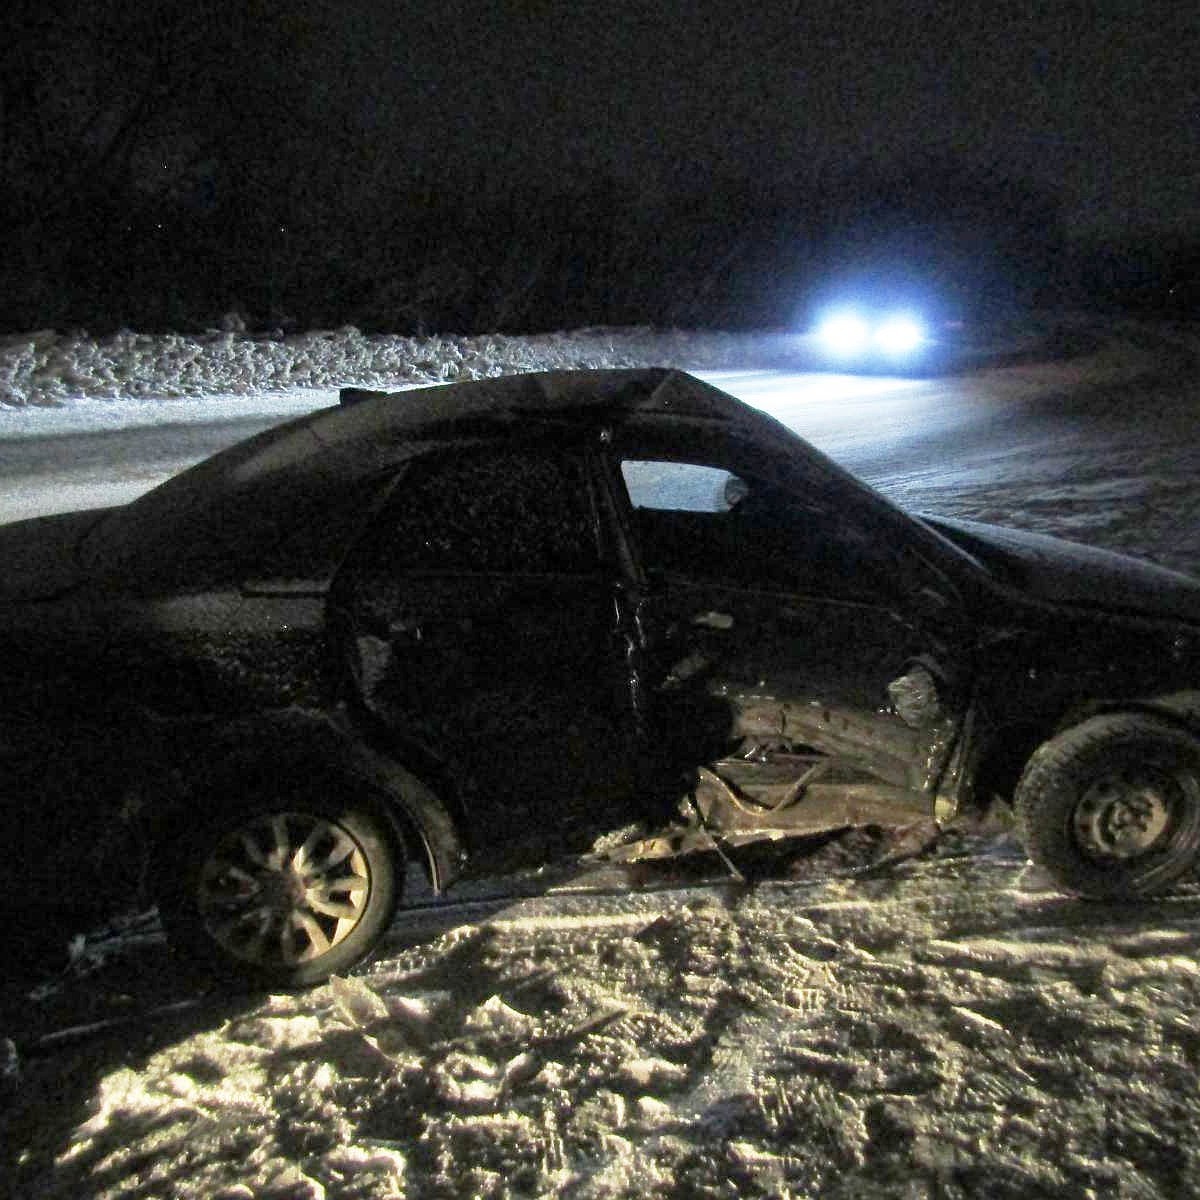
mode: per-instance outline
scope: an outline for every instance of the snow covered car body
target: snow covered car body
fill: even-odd
[[[647,838],[617,855],[939,817],[1015,792],[1019,827],[1030,851],[1067,889],[1100,896],[1160,891],[1192,868],[1200,839],[1200,582],[1145,563],[1034,535],[906,515],[766,415],[687,375],[665,370],[536,373],[394,394],[344,390],[343,402],[227,449],[123,508],[35,519],[0,528],[0,662],[8,701],[0,731],[8,897],[23,906],[84,900],[109,907],[153,896],[178,944],[271,985],[311,983],[362,958],[392,918],[409,854],[422,857],[438,889],[470,867],[484,871],[588,846],[597,835],[639,821]]]

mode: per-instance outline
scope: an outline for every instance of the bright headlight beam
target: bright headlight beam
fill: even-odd
[[[874,334],[874,342],[879,349],[888,355],[905,355],[917,350],[926,340],[925,330],[919,321],[907,315],[897,315],[886,318],[877,328]]]
[[[820,325],[817,331],[818,339],[827,350],[840,356],[850,356],[861,352],[868,345],[871,335],[870,327],[865,319],[852,312],[836,313],[825,319]]]

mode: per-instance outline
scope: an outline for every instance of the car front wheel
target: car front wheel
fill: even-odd
[[[296,797],[258,808],[244,809],[207,821],[198,833],[186,835],[187,848],[175,861],[160,890],[160,911],[169,935],[178,948],[225,976],[266,987],[304,987],[348,969],[370,952],[394,915],[404,871],[404,854],[387,823],[366,807],[334,805]]]
[[[1014,797],[1017,830],[1030,857],[1067,891],[1096,898],[1132,897],[1160,893],[1193,871],[1200,856],[1200,743],[1188,733],[1149,715],[1127,713],[1096,716],[1042,744],[1027,763]]]

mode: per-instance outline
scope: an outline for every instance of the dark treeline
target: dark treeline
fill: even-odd
[[[786,198],[754,181],[704,178],[672,194],[592,169],[534,180],[506,170],[501,147],[490,162],[486,146],[473,166],[414,159],[405,137],[420,120],[394,89],[356,72],[353,53],[337,36],[335,8],[310,0],[275,7],[260,0],[61,2],[11,0],[0,21],[0,246],[0,328],[199,329],[237,311],[257,330],[348,325],[399,332],[523,332],[596,324],[768,327],[791,323],[818,281],[854,266],[903,263],[974,308],[1061,302],[1083,276],[1066,253],[1057,204],[1029,187],[950,160],[928,159],[891,171],[847,171],[835,178],[798,180]]]
[[[0,325],[10,330],[45,326],[184,330],[210,327],[232,310],[257,329],[327,327],[343,324],[396,332],[524,332],[598,324],[741,328],[781,326],[797,319],[808,290],[830,275],[879,262],[906,264],[966,304],[986,308],[1039,301],[1057,260],[1043,228],[1025,238],[1008,222],[911,218],[903,207],[849,221],[839,209],[808,197],[784,207],[732,186],[684,197],[647,199],[614,182],[595,179],[561,190],[491,183],[488,192],[451,191],[418,182],[337,197],[277,198],[259,207],[219,193],[202,204],[146,193],[135,185],[80,190],[46,203],[6,206],[9,252],[0,277]]]
[[[790,213],[730,205],[728,196],[646,205],[606,184],[586,190],[528,192],[518,185],[485,201],[423,188],[350,199],[337,206],[274,203],[266,210],[219,203],[200,210],[145,197],[130,189],[92,193],[48,212],[32,207],[7,221],[23,249],[5,262],[0,289],[0,324],[11,330],[38,326],[185,329],[212,326],[225,312],[241,312],[252,327],[285,329],[353,324],[367,330],[403,332],[515,332],[600,324],[767,325],[786,320],[793,307],[807,233]]]

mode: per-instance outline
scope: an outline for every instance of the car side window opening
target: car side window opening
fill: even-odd
[[[885,551],[873,546],[870,537],[834,507],[817,499],[810,502],[760,479],[703,463],[627,458],[619,464],[632,510],[642,564],[651,575],[664,574],[731,585],[869,600],[877,596],[887,564]]]
[[[582,458],[571,455],[483,447],[473,450],[430,454],[414,462],[401,478],[360,551],[360,563],[390,574],[412,572],[458,574],[592,574],[600,565],[586,469]]]

